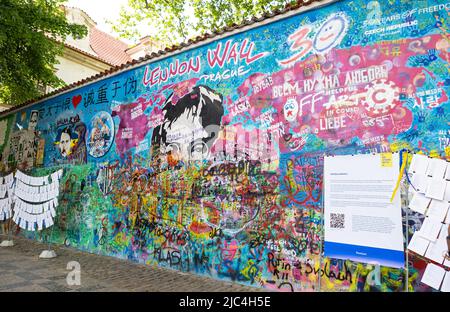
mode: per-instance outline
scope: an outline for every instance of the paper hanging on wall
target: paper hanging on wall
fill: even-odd
[[[445,269],[437,265],[430,263],[429,263],[426,268],[421,281],[422,283],[427,285],[437,290],[439,290],[442,282],[446,273]]]
[[[450,181],[450,162],[447,162],[447,166],[444,178],[445,179]]]
[[[444,260],[444,256],[445,254],[448,250],[447,242],[446,241],[447,231],[448,225],[442,225],[438,238],[435,242],[431,242],[425,254],[425,257],[438,263],[443,264]]]
[[[448,201],[449,203],[450,201],[450,181],[446,181],[446,187],[444,195],[444,200]]]
[[[381,153],[380,156],[381,163],[381,167],[392,167],[392,153]]]
[[[446,216],[449,209],[450,203],[447,201],[441,201],[433,199],[432,199],[426,214],[428,216],[432,216],[441,221],[442,222],[444,222]]]
[[[411,182],[415,190],[418,192],[425,194],[429,181],[431,178],[426,176],[425,174],[417,173],[416,173],[412,176],[411,181]]]
[[[443,200],[446,187],[446,181],[442,179],[438,179],[432,178],[431,180],[430,178],[426,191],[425,196],[435,199],[439,200]]]
[[[426,174],[427,169],[428,165],[429,159],[427,156],[418,154],[414,154],[408,171],[410,173],[415,173]]]
[[[56,208],[58,204],[57,196],[59,195],[59,179],[62,175],[63,171],[60,169],[52,174],[52,183],[47,183],[50,176],[40,177],[32,177],[25,174],[18,170],[16,173],[17,182],[14,188],[15,191],[12,197],[15,204],[15,209],[13,219],[21,228],[31,231],[40,230],[54,225],[53,219],[56,215]],[[0,206],[2,205],[0,200]]]
[[[443,179],[445,175],[445,173],[447,166],[447,162],[444,160],[436,158],[431,158],[429,161],[426,173],[426,175],[430,176],[437,179]]]
[[[421,236],[433,242],[436,241],[440,231],[441,227],[441,222],[438,220],[432,217],[426,217],[420,229],[417,233]]]
[[[422,194],[418,192],[415,192],[413,197],[409,203],[408,207],[412,210],[422,214],[426,214],[425,213],[430,203],[431,199],[426,197]]]
[[[43,229],[43,219],[41,215],[39,215],[38,217],[37,215],[38,222],[37,220],[38,229],[39,231]]]
[[[430,243],[428,240],[420,236],[415,232],[412,237],[409,243],[407,248],[412,251],[422,256],[424,256],[427,249]]]
[[[440,291],[441,290],[443,292],[450,292],[450,271],[447,271],[444,277]]]
[[[48,222],[48,226],[46,227],[49,227],[53,225],[54,224],[53,221],[52,217],[50,216],[50,212],[48,212],[46,218],[47,216],[46,221],[46,226],[47,224],[47,220]]]

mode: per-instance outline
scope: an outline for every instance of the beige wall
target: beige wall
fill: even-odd
[[[64,81],[68,85],[86,78],[90,77],[106,70],[110,68],[111,66],[98,60],[94,59],[83,54],[79,52],[73,50],[69,48],[65,48],[63,56],[56,57],[60,63],[55,66],[57,70],[56,75]],[[49,88],[47,91],[48,93],[54,90]]]
[[[59,64],[56,65],[57,70],[56,75],[63,80],[66,84],[70,84],[99,73],[99,70],[97,70],[80,63],[73,60],[62,57],[58,57]]]

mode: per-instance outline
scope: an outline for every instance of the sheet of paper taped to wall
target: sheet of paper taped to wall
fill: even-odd
[[[392,167],[393,163],[393,160],[392,153],[381,153],[380,155],[381,163],[381,167]]]
[[[418,230],[419,235],[427,239],[432,242],[436,241],[440,231],[442,223],[438,220],[432,217],[426,217],[419,231]]]
[[[445,269],[439,266],[432,263],[429,263],[426,268],[421,280],[422,283],[427,285],[437,290],[440,290],[440,287],[442,283],[446,273]]]
[[[448,225],[442,224],[440,232],[438,238],[435,242],[431,242],[425,254],[425,257],[438,263],[443,264],[444,260],[445,253],[447,252],[448,248],[446,240],[447,232]]]
[[[440,290],[443,292],[450,292],[450,271],[447,271],[443,280],[442,285]]]
[[[449,181],[450,181],[450,162],[447,162],[447,168],[445,174],[445,179]]]
[[[444,178],[447,166],[447,162],[445,160],[434,158],[433,158],[429,160],[429,162],[426,173],[427,175],[437,179],[442,179]]]
[[[412,177],[411,182],[415,190],[421,193],[425,194],[429,181],[431,178],[426,176],[425,174],[419,173],[414,173]]]
[[[426,191],[425,196],[435,199],[439,200],[443,200],[446,187],[447,184],[445,180],[441,178],[432,178],[431,180],[430,178]]]
[[[426,213],[427,216],[432,216],[441,221],[442,222],[444,222],[448,211],[449,209],[450,204],[448,201],[444,200],[441,201],[439,200],[432,199],[430,204]]]
[[[422,237],[416,232],[415,232],[412,237],[409,243],[407,248],[412,251],[422,256],[424,256],[427,249],[430,243],[430,241]]]
[[[419,154],[414,154],[409,168],[408,172],[413,173],[427,174],[426,173],[428,165],[429,159],[427,156]]]
[[[429,205],[431,201],[431,199],[426,197],[426,196],[418,192],[415,192],[410,202],[409,203],[408,207],[412,210],[422,214],[425,214]]]

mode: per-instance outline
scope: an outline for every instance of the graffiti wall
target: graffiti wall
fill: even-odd
[[[113,75],[36,104],[19,112],[0,117],[1,170],[6,173],[19,169],[34,175],[45,175],[63,167],[58,210],[53,230],[22,234],[34,239],[51,241],[85,251],[279,291],[431,291],[419,282],[426,264],[423,260],[410,254],[405,269],[395,269],[322,257],[323,154],[355,154],[397,151],[404,149],[450,160],[450,73],[450,1],[366,0],[344,0],[223,38],[193,49]],[[423,220],[406,209],[405,203],[405,244]]]

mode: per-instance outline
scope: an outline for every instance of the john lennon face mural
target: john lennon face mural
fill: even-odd
[[[185,160],[190,160],[207,159],[209,156],[209,150],[216,140],[220,129],[221,119],[224,114],[223,101],[223,96],[206,86],[195,86],[192,91],[181,98],[175,103],[173,103],[173,93],[166,101],[163,109],[164,115],[164,122],[159,126],[155,128],[152,137],[152,146],[159,146],[159,151],[160,155],[170,155]]]

